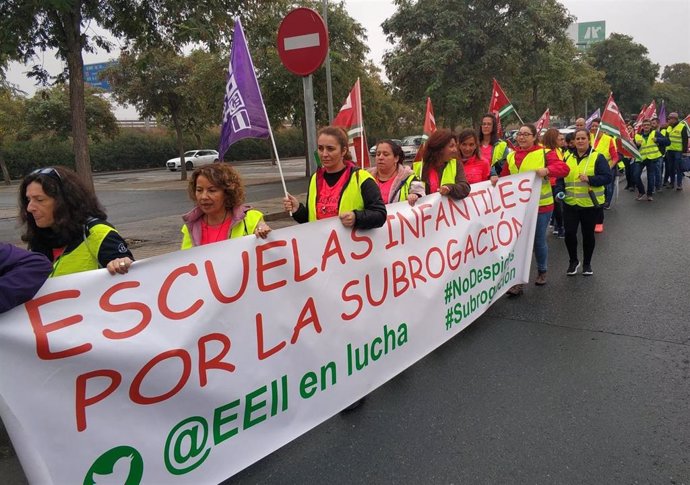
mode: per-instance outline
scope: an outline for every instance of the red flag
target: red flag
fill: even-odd
[[[365,168],[370,166],[370,162],[362,116],[362,109],[360,83],[358,79],[352,89],[335,119],[333,120],[332,125],[344,128],[348,134],[350,152],[356,165]]]
[[[433,108],[430,97],[428,97],[427,100],[425,118],[423,129],[422,143],[415,157],[414,162],[418,162],[422,161],[423,153],[423,148],[427,139],[428,139],[431,134],[435,132],[437,128],[436,126],[434,113],[433,112]]]
[[[488,111],[494,113],[498,113],[498,118],[505,118],[509,114],[514,111],[514,107],[501,88],[494,77],[493,84],[492,95]]]
[[[550,111],[548,107],[545,112],[543,114],[535,124],[536,129],[538,134],[540,133],[542,129],[548,129],[550,122]]]
[[[493,111],[492,114],[493,114],[496,121],[497,127],[497,136],[500,138],[504,137],[503,136],[502,126],[501,122],[500,117],[497,111]],[[509,144],[510,144],[510,140],[506,140]],[[512,146],[511,149],[513,149]]]
[[[633,126],[634,126],[635,131],[638,132],[641,126],[642,122],[644,118],[645,112],[647,108],[647,105],[645,104],[640,111],[637,116]]]
[[[644,119],[651,119],[657,115],[656,104],[654,99],[648,106],[644,113]]]
[[[619,109],[614,100],[612,95],[610,95],[603,113],[601,123],[599,129],[612,136],[620,139],[624,148],[635,157],[639,159],[642,158],[634,141],[628,132],[626,126]]]

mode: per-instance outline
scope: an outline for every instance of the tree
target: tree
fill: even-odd
[[[617,33],[612,33],[608,39],[591,45],[588,50],[588,55],[591,65],[605,73],[605,80],[610,85],[618,105],[623,112],[628,114],[637,113],[642,105],[649,102],[651,95],[651,89],[659,70],[659,65],[652,62],[648,57],[648,51],[646,47],[633,41],[632,37]]]
[[[212,59],[209,54],[196,52],[189,56],[183,56],[170,49],[151,48],[140,52],[123,51],[117,65],[110,67],[105,73],[112,86],[115,98],[120,102],[134,105],[143,117],[157,117],[163,122],[171,125],[175,131],[182,168],[181,179],[186,181],[187,173],[184,158],[183,134],[185,129],[192,127],[196,129],[211,122],[211,106],[215,105],[218,109],[218,120],[222,104],[224,81],[223,71],[215,64],[218,69],[209,71],[210,62],[203,62]],[[210,85],[210,92],[198,90],[202,84]]]
[[[93,22],[103,27],[127,44],[132,42],[144,46],[173,46],[179,50],[190,42],[203,42],[212,47],[220,45],[222,37],[218,32],[229,31],[230,12],[245,11],[250,8],[266,8],[257,0],[199,0],[192,2],[177,0],[152,0],[143,2],[138,0],[49,0],[41,2],[18,0],[3,0],[0,4],[0,59],[28,62],[36,58],[38,53],[51,49],[57,49],[57,55],[67,63],[66,76],[60,75],[58,81],[69,81],[72,135],[76,169],[81,178],[92,187],[84,98],[83,63],[82,53],[101,48],[109,51],[111,45],[104,36],[90,35],[84,27]],[[33,75],[45,84],[50,76],[38,65],[33,68]]]
[[[0,86],[0,168],[2,172],[4,181],[6,185],[10,185],[10,175],[3,156],[3,146],[5,141],[11,136],[16,134],[20,131],[24,117],[24,100],[9,86]]]
[[[26,121],[28,133],[52,136],[62,139],[68,139],[73,132],[71,124],[72,120],[70,112],[69,87],[64,85],[59,85],[49,89],[40,90],[31,98],[26,101]],[[98,94],[100,90],[87,87],[85,91],[85,107],[87,134],[91,140],[99,141],[103,136],[113,138],[118,132],[117,120],[112,112],[110,103]]]
[[[681,85],[669,82],[656,82],[652,88],[652,97],[657,101],[657,105],[659,105],[663,99],[667,107],[667,114],[672,111],[678,112],[680,114],[686,115],[690,113],[690,90],[687,88]]]
[[[398,88],[404,100],[421,104],[426,96],[431,96],[438,119],[443,119],[446,126],[454,127],[461,119],[477,120],[488,104],[493,77],[500,79],[516,79],[552,41],[565,37],[565,29],[572,20],[563,6],[555,0],[434,0],[415,2],[408,0],[394,0],[399,9],[383,23],[383,29],[395,47],[383,57],[387,75]]]
[[[661,78],[662,81],[679,85],[690,89],[690,63],[677,63],[671,65],[665,66]]]

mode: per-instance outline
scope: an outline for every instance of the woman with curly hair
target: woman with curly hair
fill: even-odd
[[[450,129],[439,129],[432,134],[425,143],[422,162],[415,162],[412,167],[415,173],[425,185],[425,190],[427,194],[438,192],[442,195],[457,199],[465,198],[471,190],[465,174],[463,164],[458,162],[456,158],[458,154],[457,137]]]
[[[222,163],[215,163],[194,169],[188,187],[188,195],[195,204],[194,208],[182,217],[184,222],[181,231],[183,235],[181,250],[252,234],[265,239],[272,229],[264,222],[262,213],[245,204],[245,191],[239,173],[229,165]]]
[[[92,190],[82,182],[74,171],[64,167],[57,166],[37,169],[24,178],[20,186],[19,195],[19,221],[26,227],[21,239],[28,243],[28,249],[45,255],[53,264],[52,277],[86,271],[106,267],[111,274],[126,274],[134,259],[125,241],[113,226],[106,221],[107,217],[105,211]]]

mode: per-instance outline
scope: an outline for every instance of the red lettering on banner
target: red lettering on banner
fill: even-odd
[[[518,189],[521,193],[525,195],[526,198],[522,198],[522,197],[517,200],[524,203],[528,202],[531,196],[533,190],[531,181],[526,179],[522,179],[518,184]]]
[[[328,238],[324,252],[322,256],[321,271],[325,271],[327,262],[329,258],[333,256],[337,256],[343,266],[345,263],[345,259],[336,230],[332,230]]]
[[[358,234],[358,229],[353,228],[351,232],[351,239],[355,242],[363,242],[367,244],[367,249],[363,253],[359,254],[351,251],[350,255],[353,260],[360,260],[365,258],[370,255],[373,249],[373,243],[370,237],[363,235]]]
[[[482,250],[479,248],[480,242],[482,235],[487,234],[488,232],[487,228],[483,227],[485,228],[480,229],[480,230],[477,236],[477,255],[481,256],[482,255],[488,250],[488,246],[484,245]]]
[[[410,269],[410,276],[413,286],[416,290],[417,286],[416,281],[418,280],[422,282],[422,283],[426,283],[427,279],[421,274],[423,267],[422,260],[418,257],[413,255],[408,258],[408,262]],[[413,261],[417,266],[413,268]]]
[[[386,224],[388,236],[388,241],[386,245],[385,244],[385,249],[389,249],[399,244],[399,242],[393,239],[393,226],[391,222],[396,219],[396,214],[387,214]]]
[[[199,353],[199,365],[198,369],[201,388],[207,385],[207,371],[210,369],[216,369],[226,371],[231,373],[235,371],[236,366],[231,363],[222,360],[229,352],[231,348],[231,342],[229,336],[219,333],[214,333],[203,336],[199,339],[197,344]],[[221,352],[209,360],[207,360],[206,349],[206,344],[212,341],[216,341],[222,344]]]
[[[141,320],[133,327],[126,331],[116,331],[109,329],[104,329],[102,333],[107,338],[115,340],[129,338],[141,332],[152,321],[152,311],[147,305],[141,302],[131,302],[119,304],[114,304],[110,301],[112,296],[119,291],[125,289],[138,288],[141,284],[137,281],[127,281],[115,285],[108,289],[101,297],[99,301],[100,308],[107,312],[114,313],[130,310],[141,312]]]
[[[409,289],[410,283],[406,277],[406,267],[404,263],[400,261],[394,261],[392,264],[393,294],[396,298],[402,295]],[[398,286],[402,283],[402,289]]]
[[[205,261],[204,265],[206,272],[208,282],[212,293],[218,302],[225,304],[230,304],[240,299],[244,294],[247,288],[249,276],[249,255],[247,251],[243,251],[241,256],[242,258],[242,279],[240,287],[234,295],[228,296],[222,293],[219,287],[218,281],[213,264],[210,260]]]
[[[261,313],[256,313],[256,318],[257,349],[258,360],[264,360],[283,349],[286,345],[286,341],[281,341],[277,344],[268,350],[264,350],[264,342],[263,321],[263,317]]]
[[[164,401],[178,393],[184,386],[188,380],[191,374],[191,358],[188,352],[183,349],[173,349],[159,354],[149,361],[136,375],[130,386],[129,395],[132,402],[143,405],[155,404]],[[143,380],[151,369],[160,362],[173,357],[179,358],[183,365],[183,371],[177,383],[172,389],[165,393],[157,396],[148,397],[141,394],[140,390]]]
[[[79,323],[83,320],[83,316],[78,314],[50,323],[43,323],[40,313],[39,308],[50,303],[61,300],[78,298],[81,293],[77,290],[64,290],[44,295],[29,301],[25,305],[32,328],[35,335],[37,356],[44,360],[51,360],[69,357],[87,352],[92,348],[92,343],[85,343],[81,345],[67,349],[55,352],[51,352],[48,337],[48,333]]]
[[[450,239],[447,244],[446,252],[447,256],[448,264],[449,269],[453,271],[457,269],[461,265],[462,255],[462,251],[452,252],[451,246],[458,243],[458,241],[454,239]]]
[[[317,267],[315,266],[305,273],[301,273],[300,261],[298,248],[297,241],[294,237],[291,241],[294,261],[294,278],[295,282],[301,282],[306,280],[314,276],[317,272]]]
[[[200,309],[204,302],[202,299],[196,300],[192,305],[182,312],[176,312],[170,309],[168,305],[168,295],[173,284],[177,278],[184,274],[188,274],[194,276],[198,276],[198,270],[195,264],[191,263],[185,266],[178,267],[169,274],[164,281],[158,295],[158,304],[159,310],[164,317],[173,320],[181,320],[187,318],[195,313]]]
[[[513,184],[512,180],[506,182],[498,183],[497,186],[499,190],[499,194],[501,199],[501,203],[504,208],[508,209],[516,206],[516,203],[508,200],[516,193],[512,190]],[[521,202],[526,202],[525,200]]]
[[[449,228],[453,227],[449,222],[444,209],[443,200],[439,204],[435,222],[435,231],[438,232],[442,221],[446,227]]]
[[[356,287],[361,282],[358,280],[352,280],[345,285],[341,293],[341,299],[345,302],[356,302],[357,306],[353,312],[349,314],[345,313],[341,313],[341,317],[344,321],[348,321],[354,319],[361,311],[363,307],[363,301],[362,297],[358,294],[349,295],[348,290],[352,287]]]
[[[415,224],[413,225],[402,213],[398,212],[397,217],[400,223],[399,225],[400,229],[400,243],[404,245],[405,243],[405,236],[406,232],[405,227],[407,227],[414,237],[415,239],[419,238],[422,231],[419,225],[419,214],[413,208],[412,211],[415,217]]]
[[[418,210],[421,218],[421,238],[426,237],[426,221],[430,221],[432,219],[432,215],[425,212],[425,210],[429,209],[433,207],[433,204],[421,204],[412,208]]]
[[[461,199],[460,201],[456,201],[450,197],[446,197],[445,200],[448,205],[453,223],[453,225],[457,225],[456,224],[455,214],[457,214],[462,218],[468,221],[471,219],[469,213],[465,199]]]
[[[283,240],[279,240],[263,244],[256,248],[257,264],[257,279],[258,289],[263,292],[274,290],[287,285],[287,280],[281,280],[268,284],[264,280],[264,275],[266,271],[285,265],[288,259],[282,258],[272,261],[264,262],[264,253],[274,248],[287,246],[287,241]]]
[[[298,320],[294,328],[290,342],[295,345],[303,328],[304,328],[312,323],[317,333],[321,333],[322,330],[316,310],[313,298],[309,297],[302,310],[298,318]]]
[[[365,277],[365,286],[366,296],[369,303],[372,307],[377,307],[384,303],[387,295],[388,289],[388,272],[387,268],[383,268],[383,288],[381,297],[377,300],[375,300],[372,294],[371,281],[370,275],[368,273]]]
[[[121,384],[122,376],[116,371],[107,369],[103,369],[86,373],[78,376],[76,380],[76,390],[75,409],[77,429],[80,433],[87,428],[86,419],[86,408],[101,401],[114,392],[116,388]],[[91,397],[86,397],[86,384],[88,380],[101,377],[111,379],[108,387],[99,393]]]
[[[464,263],[466,264],[469,257],[475,258],[476,257],[475,253],[474,244],[472,240],[472,236],[473,235],[469,234],[466,240],[466,245],[464,251]]]

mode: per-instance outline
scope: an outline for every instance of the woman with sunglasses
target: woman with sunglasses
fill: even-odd
[[[113,226],[108,223],[106,213],[93,191],[82,182],[74,171],[64,167],[50,167],[36,170],[25,177],[20,186],[19,195],[19,219],[24,228],[22,240],[28,243],[28,248],[32,251],[44,254],[54,264],[50,277],[81,272],[106,267],[110,273],[126,274],[134,259],[125,241]]]
[[[562,178],[568,175],[570,169],[558,156],[555,150],[548,151],[537,144],[537,130],[533,124],[522,124],[517,133],[517,140],[518,146],[515,151],[509,154],[501,174],[503,176],[531,171],[535,171],[538,177],[543,178],[541,189],[534,243],[534,251],[537,262],[538,275],[535,284],[541,286],[546,284],[548,249],[546,237],[546,232],[554,207],[554,201],[551,187],[548,177]],[[520,296],[523,292],[523,284],[518,284],[510,288],[507,293],[511,296]]]

